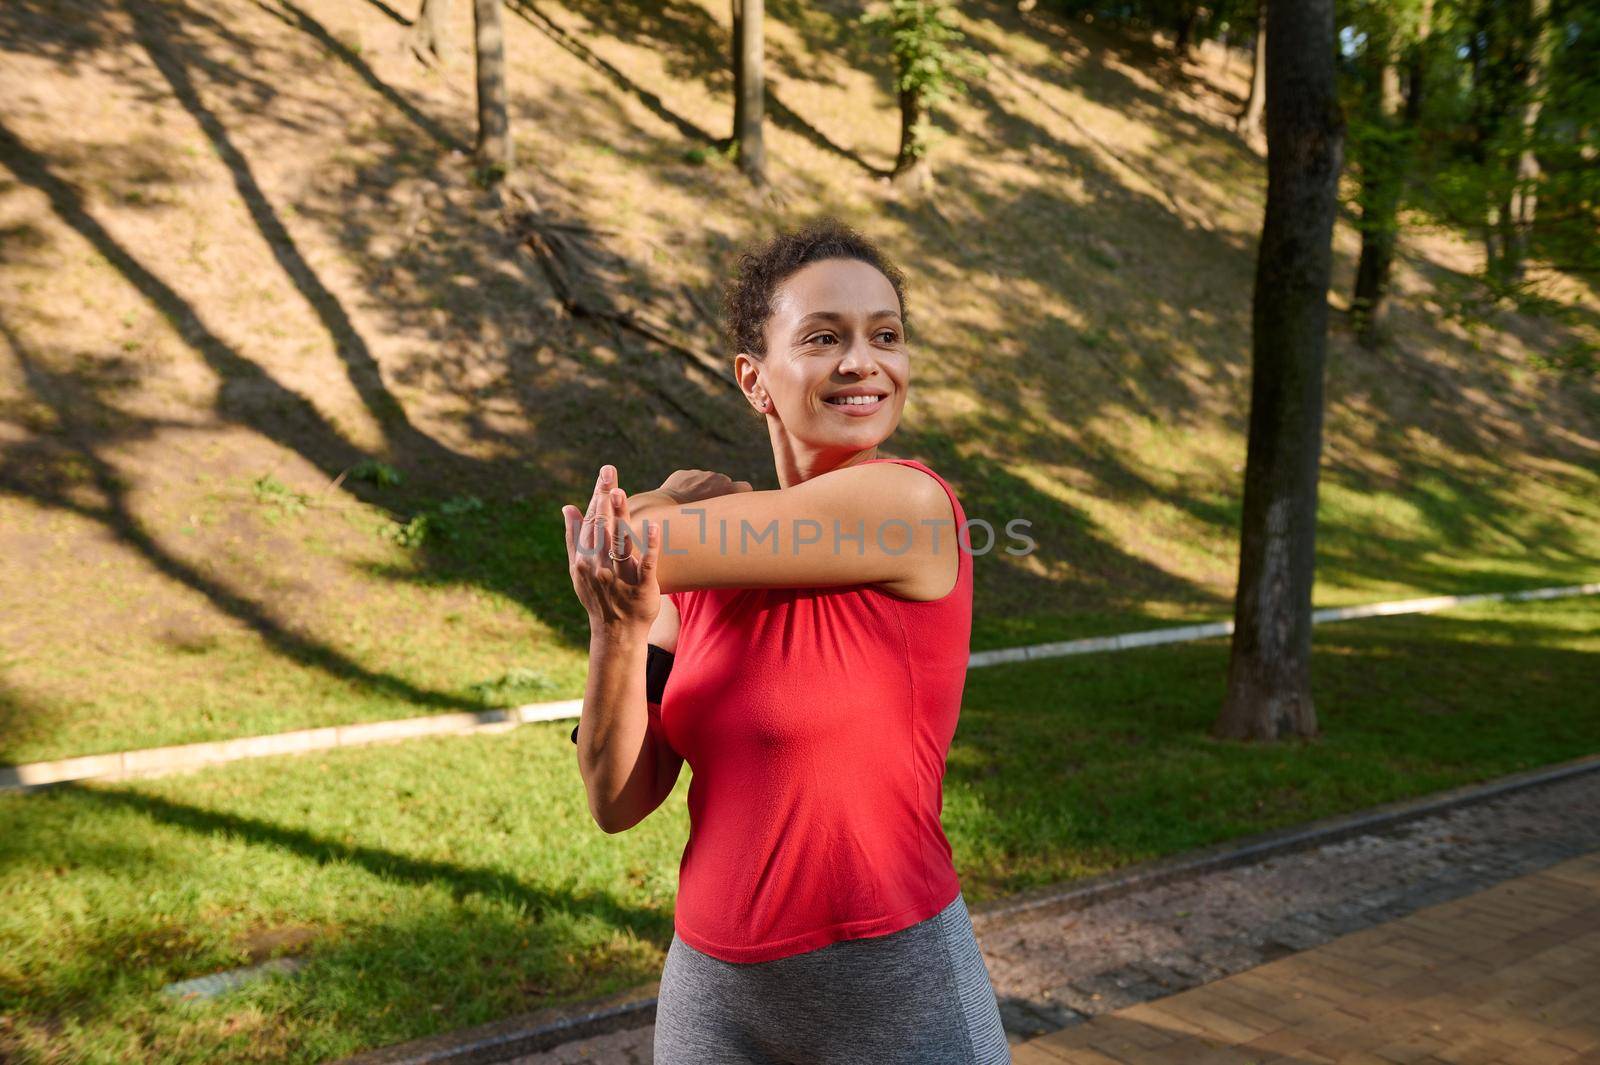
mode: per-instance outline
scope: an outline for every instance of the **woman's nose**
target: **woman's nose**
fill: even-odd
[[[863,339],[858,339],[849,345],[839,365],[840,371],[861,374],[869,374],[876,369],[876,361],[870,345]]]

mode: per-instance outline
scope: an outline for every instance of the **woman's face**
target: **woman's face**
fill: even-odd
[[[888,438],[899,423],[909,381],[909,359],[898,298],[890,281],[874,266],[854,259],[832,259],[809,263],[778,285],[765,331],[767,353],[763,361],[752,363],[771,404],[767,410],[799,444],[821,453],[869,450]],[[844,399],[857,393],[878,398]]]

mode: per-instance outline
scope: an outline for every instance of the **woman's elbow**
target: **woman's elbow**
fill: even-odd
[[[637,819],[629,819],[619,815],[616,810],[591,807],[590,811],[593,819],[599,828],[608,835],[616,834],[627,830],[637,823]]]
[[[596,824],[607,834],[616,834],[634,827],[662,805],[667,793],[671,791],[677,777],[676,766],[669,774],[657,764],[661,756],[654,737],[650,737],[648,750],[628,773],[627,780],[619,786],[598,777],[588,776],[585,781],[590,813]]]
[[[590,808],[591,815],[597,825],[607,834],[612,835],[627,831],[643,820],[652,810],[642,809],[626,802],[613,802],[608,804],[598,805],[591,803]]]

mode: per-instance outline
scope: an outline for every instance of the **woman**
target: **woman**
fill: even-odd
[[[950,485],[920,461],[878,456],[904,410],[911,374],[901,275],[869,241],[837,222],[823,220],[745,253],[725,299],[737,379],[769,431],[780,488],[765,492],[707,471],[680,471],[655,491],[628,497],[604,465],[587,513],[565,506],[570,575],[591,620],[590,674],[575,740],[592,814],[606,832],[623,832],[669,796],[685,759],[691,764],[690,835],[682,860],[675,926],[658,993],[654,1049],[656,1063],[986,1063],[1010,1061],[995,995],[969,919],[940,820],[945,762],[958,717],[970,646],[972,560],[964,513]]]

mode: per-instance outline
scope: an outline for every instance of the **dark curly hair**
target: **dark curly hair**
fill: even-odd
[[[826,217],[810,221],[798,229],[782,233],[744,251],[738,259],[736,272],[724,291],[725,334],[733,355],[743,351],[759,359],[766,356],[764,328],[772,312],[771,299],[780,284],[805,265],[829,259],[855,259],[875,267],[889,280],[899,300],[903,328],[908,328],[903,274],[872,242],[836,218]]]

